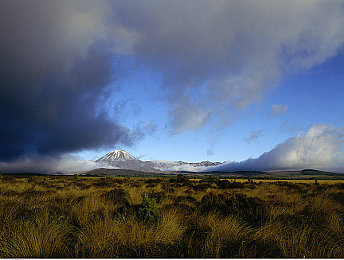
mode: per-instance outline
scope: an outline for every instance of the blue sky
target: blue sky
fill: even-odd
[[[236,111],[228,117],[232,122],[218,130],[213,126],[208,126],[196,131],[189,131],[179,134],[171,134],[168,125],[168,117],[169,105],[161,100],[158,92],[161,81],[158,73],[141,68],[137,71],[133,71],[122,81],[116,83],[121,86],[121,90],[115,93],[114,99],[119,100],[115,97],[120,95],[118,106],[124,110],[119,114],[121,122],[130,128],[139,122],[143,124],[148,123],[155,126],[154,130],[148,134],[133,146],[128,147],[116,146],[115,149],[125,149],[130,153],[144,160],[182,160],[190,162],[195,162],[204,160],[217,161],[241,161],[251,158],[256,158],[265,152],[270,150],[287,139],[295,136],[301,132],[307,132],[311,125],[320,124],[332,124],[336,127],[344,126],[344,102],[342,102],[344,95],[344,74],[341,68],[344,68],[344,55],[339,55],[320,65],[286,76],[271,90],[266,93],[260,102],[252,104],[241,111]],[[107,149],[92,151],[85,151],[77,154],[86,159],[95,160],[108,151]],[[284,106],[285,110],[272,114],[273,105]]]
[[[196,0],[183,1],[155,0],[132,1],[108,0],[93,1],[89,0],[53,1],[37,0],[4,0],[0,4],[1,43],[0,105],[0,168],[28,170],[35,160],[53,158],[60,160],[59,165],[70,167],[73,156],[85,161],[94,160],[114,149],[124,149],[141,160],[227,161],[226,168],[274,170],[314,167],[321,169],[344,169],[344,129],[343,89],[344,75],[344,0],[306,0],[284,1],[266,0],[224,1]],[[15,167],[23,158],[28,162],[27,166]]]

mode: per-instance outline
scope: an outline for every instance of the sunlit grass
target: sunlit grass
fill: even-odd
[[[189,181],[182,178],[176,181],[169,178],[159,179],[137,178],[82,177],[76,178],[72,176],[19,178],[4,175],[0,183],[0,258],[11,257],[95,257],[99,258],[134,257],[236,257],[245,258],[274,257],[299,258],[344,257],[344,188],[341,181],[270,181],[253,180],[253,183],[246,180],[225,180],[232,183],[228,186],[215,180],[203,181]],[[143,194],[149,202],[155,200],[159,213],[154,219],[142,217]]]

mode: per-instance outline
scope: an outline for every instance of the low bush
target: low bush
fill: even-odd
[[[207,176],[204,178],[202,178],[201,182],[210,183],[215,183],[215,184],[219,182],[219,177],[215,176]]]
[[[245,184],[243,183],[238,182],[234,181],[223,180],[219,180],[217,183],[218,188],[223,189],[241,189],[245,188]]]
[[[229,197],[229,198],[222,194],[216,195],[210,193],[209,195],[205,195],[202,199],[201,204],[201,209],[204,214],[211,211],[215,211],[219,212],[225,216],[234,215],[238,216],[249,224],[253,226],[259,226],[263,225],[266,221],[268,217],[265,207],[265,203],[261,200],[257,198],[250,198],[243,194],[237,194],[233,197]]]
[[[159,210],[156,202],[154,198],[150,198],[147,194],[144,194],[142,197],[142,201],[140,206],[139,209],[138,214],[140,219],[147,223],[153,223],[157,221],[159,216]]]
[[[169,179],[169,182],[171,183],[175,183],[186,184],[184,185],[190,184],[190,181],[188,177],[182,174],[179,174],[175,177],[173,177]]]

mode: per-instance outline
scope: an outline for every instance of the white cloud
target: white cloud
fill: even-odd
[[[154,168],[157,169],[164,171],[181,171],[196,172],[200,172],[205,171],[209,168],[205,166],[197,166],[181,163],[174,161],[158,160],[154,160],[156,161],[152,161],[153,165]]]
[[[323,125],[315,125],[311,126],[307,133],[303,135],[301,133],[295,137],[287,139],[284,143],[278,145],[270,151],[266,152],[256,159],[250,159],[240,162],[233,162],[210,168],[210,170],[232,171],[241,170],[261,170],[265,171],[272,170],[285,170],[310,168],[337,171],[344,171],[344,139],[344,128],[334,128],[334,126],[330,124]]]
[[[171,95],[172,110],[170,114],[173,127],[179,132],[199,129],[210,122],[207,115],[219,120],[223,117],[223,111],[227,113],[233,109],[243,109],[254,102],[260,102],[268,91],[277,86],[279,81],[288,74],[308,69],[325,62],[342,51],[344,40],[344,14],[342,1],[310,1],[306,0],[284,1],[267,0],[263,1],[198,1],[165,1],[125,1],[121,11],[124,17],[121,21],[121,25],[137,34],[133,43],[135,56],[142,62],[160,71],[163,77],[165,87]],[[186,107],[196,99],[198,108],[193,108],[184,114],[179,111],[182,107]]]
[[[192,104],[186,101],[185,103],[179,103],[174,107],[176,108],[169,113],[172,119],[171,122],[172,129],[171,133],[174,134],[182,133],[186,130],[196,130],[200,129],[207,123],[210,118],[210,112],[206,111],[203,107],[198,105]]]
[[[270,113],[273,116],[275,116],[286,113],[288,109],[288,106],[287,105],[277,104],[273,104]]]

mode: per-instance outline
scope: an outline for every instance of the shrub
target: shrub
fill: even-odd
[[[266,221],[268,217],[267,213],[265,209],[264,203],[261,199],[248,197],[243,194],[237,194],[231,199],[225,202],[228,207],[228,211],[233,214],[237,214],[238,215],[249,224],[255,226],[259,226],[263,225]]]
[[[219,178],[215,176],[207,176],[201,180],[201,182],[212,183],[217,183],[219,182]]]
[[[344,192],[338,192],[336,193],[331,193],[328,195],[330,199],[342,205],[344,205]]]
[[[210,193],[210,194],[203,196],[201,203],[201,210],[203,213],[207,213],[211,211],[217,211],[225,216],[232,215],[236,215],[252,226],[260,226],[266,222],[267,218],[267,213],[265,209],[264,202],[258,198],[250,198],[243,194],[235,194],[235,197],[228,198],[222,194],[218,194],[218,195]]]
[[[219,180],[217,183],[218,188],[223,189],[234,189],[236,188],[241,189],[245,188],[245,184],[243,183],[238,182],[234,181],[231,182],[227,180]]]
[[[74,180],[79,180],[80,179],[78,174],[74,174],[73,179]]]
[[[162,181],[162,179],[160,178],[150,178],[152,179],[147,179],[143,182],[146,184],[155,184],[163,182]]]
[[[190,181],[188,177],[182,174],[178,174],[177,176],[169,179],[169,182],[172,183],[188,184],[190,183]]]
[[[145,193],[142,197],[142,201],[140,206],[139,209],[139,216],[143,221],[147,223],[151,223],[156,222],[159,216],[159,210],[155,199],[153,198],[148,198],[150,197],[146,194]]]
[[[150,197],[155,199],[157,203],[160,203],[163,199],[167,197],[166,193],[164,192],[151,192],[149,193],[149,197]]]
[[[200,183],[198,184],[192,186],[192,187],[194,191],[205,191],[209,188],[211,188],[211,184],[209,183]]]

